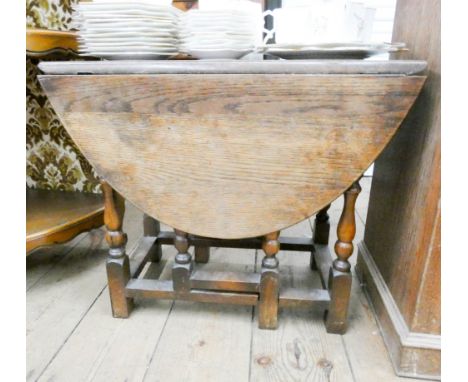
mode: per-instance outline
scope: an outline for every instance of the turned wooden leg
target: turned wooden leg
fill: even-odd
[[[259,328],[264,329],[276,329],[278,324],[279,281],[279,263],[276,256],[280,248],[279,238],[279,232],[274,232],[265,236],[263,241],[262,248],[265,253],[265,257],[262,261],[262,265],[261,278],[259,290]]]
[[[125,210],[125,201],[123,197],[114,190],[111,187],[107,182],[103,181],[102,188],[104,195],[105,210],[104,213],[104,221],[107,229],[106,240],[109,246],[109,252],[106,265],[108,281],[108,286],[110,295],[113,317],[124,318],[128,317],[133,306],[133,300],[125,296],[125,288],[130,278],[130,274],[129,259],[125,252],[125,248],[127,241],[127,236],[122,230],[123,218]]]
[[[313,235],[313,239],[314,243],[322,245],[328,245],[329,239],[330,226],[329,219],[328,211],[331,205],[328,205],[318,212],[315,218],[314,224]],[[312,251],[310,259],[310,266],[312,270],[317,270],[317,266],[314,258],[314,254]]]
[[[189,292],[191,288],[190,282],[190,278],[191,272],[193,268],[192,258],[188,250],[189,246],[188,237],[187,233],[175,229],[175,238],[174,243],[176,248],[178,252],[176,256],[172,271],[173,283],[173,287],[176,292],[185,293]]]
[[[160,225],[159,221],[153,218],[146,214],[144,214],[143,223],[144,232],[144,236],[157,237],[160,232]],[[162,255],[162,249],[161,245],[156,241],[152,246],[149,251],[149,260],[153,262],[160,262]]]
[[[356,182],[345,192],[344,199],[344,205],[337,229],[338,240],[336,241],[334,249],[337,257],[333,262],[330,272],[328,285],[331,299],[329,309],[326,316],[326,328],[329,333],[343,334],[346,330],[347,318],[351,287],[352,277],[350,272],[351,266],[347,259],[353,254],[353,240],[356,232],[355,215],[355,206],[356,200],[361,190],[360,183]]]
[[[197,263],[207,263],[209,262],[210,252],[210,247],[204,247],[196,246],[194,247],[195,261]]]

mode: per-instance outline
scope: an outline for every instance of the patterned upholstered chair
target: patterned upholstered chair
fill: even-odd
[[[78,0],[26,0],[27,43],[27,89],[27,118],[26,135],[27,157],[26,179],[27,187],[27,236],[26,241],[28,253],[40,246],[68,241],[81,232],[101,226],[103,222],[103,206],[99,181],[93,169],[80,152],[67,133],[43,92],[36,78],[38,73],[37,64],[40,59],[70,59],[73,49],[77,47],[74,33],[67,32],[71,20],[72,4]]]

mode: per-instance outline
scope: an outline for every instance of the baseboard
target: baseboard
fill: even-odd
[[[365,243],[361,241],[358,245],[358,261],[356,267],[356,272],[362,284],[373,309],[397,375],[407,377],[440,380],[440,363],[441,341],[440,335],[412,332],[409,329],[395,301],[369,251]]]

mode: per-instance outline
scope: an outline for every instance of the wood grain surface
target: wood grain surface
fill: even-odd
[[[40,76],[41,83],[71,136],[101,176],[118,191],[146,213],[171,226],[189,233],[216,238],[237,238],[259,236],[288,227],[310,216],[338,197],[363,173],[389,141],[417,96],[425,78],[421,76],[309,75],[165,75],[130,75]]]
[[[53,244],[66,242],[81,233],[103,225],[104,206],[102,196],[97,194],[43,190],[27,189],[27,194],[26,203],[27,207],[26,232],[26,251],[29,253],[38,247]]]

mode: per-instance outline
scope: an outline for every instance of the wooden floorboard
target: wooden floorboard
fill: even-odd
[[[256,316],[253,325],[253,334],[251,368],[251,381],[308,381],[345,382],[353,380],[346,356],[345,350],[340,336],[327,335],[323,321],[323,311],[318,311],[314,309],[306,310],[280,309],[279,326],[276,331],[258,330]],[[320,288],[321,284],[318,273],[309,271],[309,254],[301,252],[280,251],[278,257],[282,276],[281,283],[303,288]],[[285,234],[293,236],[311,236],[311,227],[307,220],[300,224],[285,230]],[[257,261],[260,268],[261,255]]]
[[[160,341],[155,350],[153,359],[144,379],[149,382],[158,381],[247,381],[248,375],[251,333],[252,307],[208,304],[192,302],[176,301],[174,305]],[[196,266],[204,270],[220,270],[228,268],[233,271],[252,271],[255,259],[255,250],[247,250],[219,248],[211,250],[210,263]],[[171,268],[169,263],[160,278],[169,278]]]
[[[79,242],[85,238],[87,234],[83,233],[69,242],[62,245],[56,245],[38,248],[26,257],[26,290],[28,291],[58,263],[63,260],[66,256]]]
[[[259,330],[255,309],[250,307],[150,300],[137,300],[135,309],[129,319],[114,319],[111,314],[104,264],[106,253],[102,229],[80,237],[74,242],[41,250],[27,258],[27,365],[28,381],[164,381],[301,381],[412,382],[395,376],[376,322],[356,279],[354,277],[348,332],[343,336],[326,334],[321,313],[313,309],[305,310],[281,309],[277,331]],[[262,251],[247,250],[213,249],[210,262],[199,267],[207,270],[260,271]],[[308,268],[309,257],[307,253],[281,251],[279,255],[283,283],[295,286],[320,287],[320,282]],[[175,250],[168,246],[163,248],[163,259],[160,265],[151,265],[143,271],[144,276],[169,278]],[[126,216],[125,229],[129,235],[129,248],[141,234],[141,212],[129,205]],[[371,178],[361,180],[363,201],[357,204],[357,228],[356,243],[362,238]],[[342,207],[341,197],[330,208],[331,231],[330,243],[331,249],[336,239],[336,227]],[[311,236],[311,223],[307,220],[284,231],[288,235]],[[356,254],[352,254],[351,261],[354,267]]]
[[[142,381],[151,360],[153,352],[168,318],[172,302],[168,301],[144,300],[138,301],[129,319],[116,319],[112,317],[109,296],[106,288],[61,351],[48,368],[40,380],[49,381]]]
[[[27,309],[26,334],[27,356],[27,381],[36,381],[51,364],[106,287],[105,270],[104,264],[107,252],[103,229],[98,229],[90,232],[49,271],[35,283],[26,293]],[[133,245],[141,231],[141,213],[132,207],[124,220],[128,224],[129,248]],[[134,223],[137,217],[140,222],[138,226]]]

